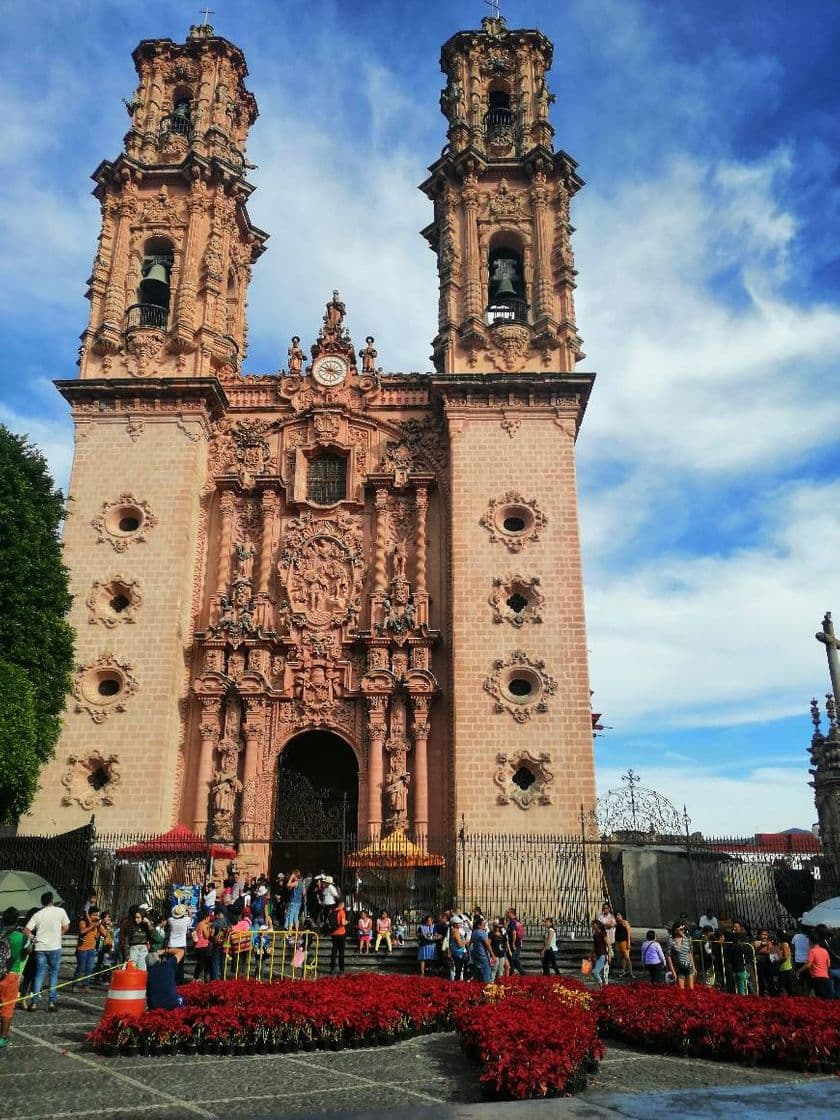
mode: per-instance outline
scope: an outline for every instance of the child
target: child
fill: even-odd
[[[407,935],[407,924],[402,914],[398,914],[395,919],[395,925],[394,932],[396,944],[399,946],[403,946]]]

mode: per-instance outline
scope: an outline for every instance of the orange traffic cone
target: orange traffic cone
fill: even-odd
[[[137,968],[133,962],[128,962],[123,970],[115,970],[113,973],[101,1022],[115,1015],[123,1017],[139,1017],[146,1009],[146,972]]]

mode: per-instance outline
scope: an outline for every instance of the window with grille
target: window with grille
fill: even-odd
[[[307,499],[317,505],[331,505],[346,498],[346,461],[344,457],[336,455],[321,455],[309,461],[307,479]]]

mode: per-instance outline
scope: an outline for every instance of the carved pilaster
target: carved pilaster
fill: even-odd
[[[414,743],[414,802],[413,825],[415,841],[425,846],[428,830],[429,813],[428,808],[428,780],[427,747],[430,729],[428,724],[429,698],[425,696],[411,696],[413,713],[412,732]]]
[[[211,783],[213,775],[213,756],[221,735],[221,698],[217,696],[202,698],[201,705],[199,757],[194,810],[194,829],[198,835],[205,835],[208,823],[208,803]]]
[[[428,596],[426,582],[427,548],[427,527],[428,493],[426,488],[418,485],[415,496],[416,518],[416,556],[415,589],[414,597],[416,609],[416,622],[419,627],[428,623]]]
[[[262,742],[265,732],[266,703],[264,699],[256,698],[247,700],[246,719],[242,727],[245,743],[245,755],[243,775],[243,791],[240,830],[240,839],[247,842],[257,839],[254,835],[254,823],[256,812],[258,763]]]
[[[229,586],[232,549],[233,526],[235,509],[235,496],[231,490],[224,490],[220,499],[220,506],[221,520],[217,566],[216,592],[218,596],[225,594]]]
[[[370,840],[378,837],[381,830],[382,818],[383,749],[387,733],[386,716],[387,697],[381,695],[367,696],[368,720],[367,724],[368,736],[368,832]]]
[[[262,524],[260,548],[260,562],[258,584],[258,592],[264,596],[268,593],[271,568],[271,558],[273,537],[278,505],[278,496],[273,490],[263,490],[261,497],[261,504]]]

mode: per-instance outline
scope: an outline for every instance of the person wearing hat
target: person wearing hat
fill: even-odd
[[[192,922],[187,906],[182,903],[174,905],[167,921],[166,953],[176,959],[176,983],[181,984],[185,983],[184,972],[184,961],[187,944],[187,934]]]

